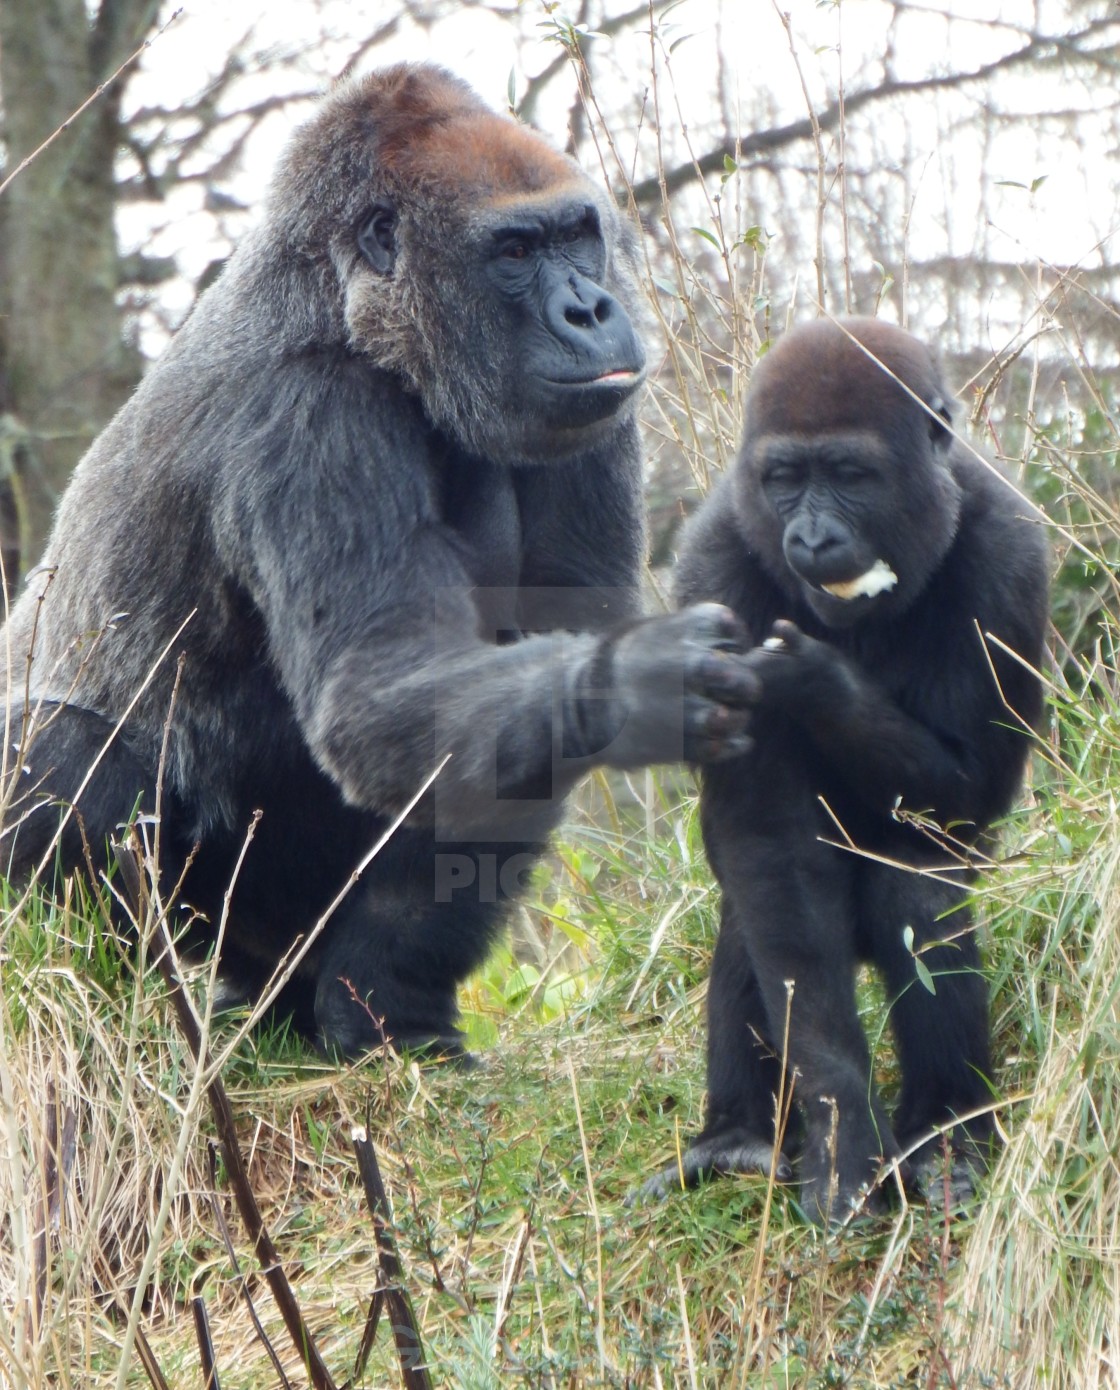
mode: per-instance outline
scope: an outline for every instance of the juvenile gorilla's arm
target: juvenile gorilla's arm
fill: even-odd
[[[990,795],[985,763],[975,750],[996,732],[959,728],[953,737],[906,713],[886,690],[836,647],[807,636],[792,622],[778,621],[769,642],[751,652],[745,661],[761,682],[760,705],[783,711],[798,723],[855,795],[876,811],[889,811],[899,798],[911,810],[934,811],[943,822],[979,820],[984,816]],[[976,658],[947,665],[960,683],[963,671],[975,670],[974,680],[991,684],[991,697],[982,701],[991,724],[1001,711],[994,680],[982,666],[978,635]]]

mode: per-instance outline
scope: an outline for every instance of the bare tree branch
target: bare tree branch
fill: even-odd
[[[1048,60],[1058,54],[1099,67],[1108,56],[1086,47],[1093,39],[1117,31],[1117,21],[1109,17],[1090,21],[1084,28],[1071,35],[1031,35],[1026,42],[1011,52],[971,70],[907,80],[887,79],[873,87],[847,95],[842,108],[848,120],[858,111],[898,97],[908,97],[936,91],[955,90],[974,83],[983,83],[1002,72]],[[633,198],[641,205],[659,200],[663,189],[668,195],[701,178],[724,171],[727,159],[749,160],[813,137],[813,122],[807,118],[740,136],[737,146],[725,141],[695,160],[683,162],[659,175],[646,178],[633,185]],[[837,129],[841,116],[841,102],[833,101],[816,117],[820,130]]]

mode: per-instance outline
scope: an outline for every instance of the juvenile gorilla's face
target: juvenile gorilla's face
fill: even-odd
[[[870,431],[835,431],[813,436],[770,434],[756,440],[746,465],[754,473],[767,518],[764,523],[780,541],[782,557],[812,611],[830,627],[848,626],[880,607],[890,608],[906,556],[895,553],[898,538],[893,534],[889,519],[897,512],[896,475],[890,468],[890,458],[882,440]]]
[[[872,320],[849,320],[847,330],[822,320],[793,331],[760,362],[747,401],[747,426],[735,473],[735,505],[745,540],[778,585],[832,629],[901,612],[920,594],[953,541],[960,503],[959,489],[949,464],[948,416],[937,375],[924,348],[900,330]]]

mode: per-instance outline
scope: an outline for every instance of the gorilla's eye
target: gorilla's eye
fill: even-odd
[[[529,254],[529,247],[524,241],[514,241],[506,244],[503,248],[501,253],[504,258],[514,260],[521,260],[526,258]]]
[[[786,487],[800,486],[803,476],[803,470],[800,465],[790,461],[785,462],[775,462],[766,466],[762,475],[762,482],[764,486]]]
[[[873,480],[876,476],[875,471],[864,464],[857,462],[842,462],[835,465],[833,472],[833,476],[836,482],[847,485],[855,485]]]

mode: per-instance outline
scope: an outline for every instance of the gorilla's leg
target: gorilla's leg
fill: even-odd
[[[37,713],[34,730],[23,748],[23,768],[14,772],[15,781],[0,844],[0,869],[15,881],[25,880],[46,857],[49,863],[55,851],[61,863],[69,867],[84,862],[87,843],[97,869],[106,863],[106,841],[141,805],[141,795],[151,795],[156,779],[155,770],[144,765],[129,748],[122,732],[111,741],[114,723],[90,711],[69,706],[47,706]],[[8,740],[18,746],[21,730],[14,722]],[[75,807],[59,834],[61,820],[71,803]],[[81,785],[100,755],[100,760],[85,786]],[[14,765],[15,748],[9,755]]]
[[[467,886],[446,893],[429,876],[422,886],[413,878],[403,882],[374,877],[368,885],[359,884],[332,924],[318,967],[314,1007],[318,1043],[327,1051],[353,1057],[387,1040],[399,1048],[428,1050],[451,1056],[463,1054],[462,1038],[456,1027],[456,986],[484,961],[502,921],[512,890],[498,887],[497,874],[489,874],[490,865],[514,862],[520,871],[538,851],[526,847],[490,846],[484,851],[454,854],[457,860],[474,866],[474,872],[461,875]]]
[[[967,889],[923,875],[867,864],[863,872],[861,915],[870,932],[874,960],[883,973],[892,1006],[891,1016],[902,1074],[902,1087],[893,1125],[904,1150],[955,1117],[986,1106],[991,1100],[987,985],[981,972],[979,951],[969,911],[961,905]],[[957,1186],[967,1190],[977,1169],[984,1167],[995,1126],[987,1111],[955,1128],[952,1148],[966,1160]],[[913,948],[933,978],[934,994],[919,980],[914,960],[903,939],[906,926],[913,928]],[[935,1140],[917,1153],[916,1164],[935,1158],[938,1146]]]
[[[806,1209],[820,1218],[842,1219],[876,1173],[880,1160],[896,1153],[894,1137],[872,1082],[868,1047],[858,1015],[855,996],[856,946],[853,866],[844,856],[808,837],[800,844],[769,842],[760,837],[737,859],[735,893],[743,908],[743,925],[772,1037],[781,1038],[788,1009],[788,1067],[794,1075],[793,1098],[803,1116],[805,1137],[800,1158],[800,1176]]]
[[[647,1181],[636,1195],[638,1200],[657,1200],[710,1174],[768,1173],[774,1158],[776,1107],[782,1076],[781,1061],[769,1023],[741,925],[736,920],[730,894],[724,893],[720,931],[713,956],[708,994],[707,1109],[705,1126],[680,1157]],[[778,1152],[776,1172],[780,1180],[792,1178],[792,1169],[784,1153]]]

